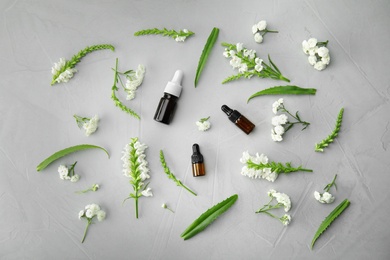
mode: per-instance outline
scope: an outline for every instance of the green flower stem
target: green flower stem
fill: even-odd
[[[275,172],[278,174],[283,173],[287,174],[287,173],[300,171],[307,172],[313,172],[313,170],[309,169],[302,168],[301,166],[295,168],[291,166],[291,163],[285,163],[285,165],[284,165],[281,163],[272,162],[264,164],[262,163],[258,164],[254,163],[250,160],[248,160],[247,165],[248,168],[254,168],[252,169],[260,170],[266,168],[271,168],[271,171]]]
[[[89,226],[92,224],[92,218],[90,219],[91,218],[87,218],[87,222],[88,220],[87,225],[85,229],[84,234],[84,235],[82,239],[81,243],[83,243],[86,237]]]
[[[182,30],[181,30],[178,32],[174,30],[169,30],[165,28],[161,29],[155,28],[151,29],[147,29],[138,31],[134,33],[134,36],[153,35],[158,35],[167,36],[175,39],[177,37],[188,37],[194,34],[195,33],[191,31],[185,32]]]
[[[287,122],[286,125],[288,125],[288,126],[285,131],[286,132],[292,128],[295,124],[302,124],[304,126],[302,130],[302,131],[306,129],[310,124],[309,122],[303,121],[300,118],[298,114],[298,112],[297,111],[295,116],[288,111],[283,104],[280,105],[281,108],[279,110],[288,114],[296,120],[298,121],[294,122]]]
[[[337,190],[337,186],[335,182],[337,177],[337,175],[336,173],[331,183],[327,184],[324,189],[326,191],[324,192],[329,192],[330,188],[333,186],[335,186],[336,191]]]
[[[181,187],[185,189],[195,196],[197,196],[198,195],[186,186],[179,180],[176,177],[170,170],[166,163],[164,154],[162,150],[160,150],[160,161],[165,172],[169,179],[173,180],[176,184],[176,185]]]
[[[136,197],[135,200],[135,215],[138,220],[138,197]],[[139,190],[135,190],[136,195],[138,191]]]
[[[318,152],[323,152],[324,148],[328,147],[334,140],[337,137],[341,127],[343,116],[344,108],[341,108],[340,112],[339,112],[335,127],[331,134],[319,143],[317,144],[315,144],[315,151]]]
[[[113,51],[115,51],[115,47],[113,45],[107,44],[100,44],[102,45],[98,45],[88,46],[84,49],[80,51],[69,60],[67,60],[64,67],[54,75],[51,84],[52,85],[56,84],[56,80],[59,76],[62,73],[68,69],[74,68],[81,60],[84,57],[89,53],[100,50],[109,49]]]
[[[123,111],[134,117],[138,119],[140,119],[140,117],[137,113],[126,106],[118,99],[115,93],[115,91],[117,91],[119,90],[117,86],[116,85],[117,82],[121,80],[119,75],[118,68],[118,58],[116,58],[116,64],[114,72],[114,82],[112,88],[112,92],[111,99],[115,102],[113,103]],[[122,86],[123,86],[123,83],[121,81]]]

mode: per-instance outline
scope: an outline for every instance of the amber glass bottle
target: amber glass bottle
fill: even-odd
[[[192,147],[193,153],[191,157],[192,165],[192,169],[193,175],[194,177],[203,176],[205,175],[205,169],[203,157],[201,153],[200,154],[199,146],[198,144],[194,144]]]
[[[231,121],[244,132],[248,135],[255,127],[255,125],[240,113],[236,110],[233,110],[228,107],[229,106],[223,105],[221,108],[223,112],[227,115],[230,121]]]

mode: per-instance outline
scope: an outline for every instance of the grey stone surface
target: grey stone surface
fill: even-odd
[[[3,0],[0,4],[1,15],[0,38],[0,259],[390,259],[388,222],[389,206],[390,94],[388,65],[390,44],[389,23],[389,1],[74,1],[17,1]],[[221,81],[235,72],[223,56],[222,42],[242,42],[246,47],[255,49],[264,60],[268,53],[293,85],[317,89],[316,96],[269,96],[256,98],[247,104],[246,99],[254,92],[285,83],[268,79],[244,79],[223,85]],[[140,199],[140,218],[135,220],[133,201],[122,202],[132,190],[127,178],[122,175],[121,152],[131,137],[137,137],[149,146],[147,153],[154,197]],[[110,99],[114,64],[118,56],[120,70],[135,69],[139,63],[146,65],[146,77],[134,100],[125,103],[141,114],[142,120],[138,121],[118,109]],[[291,163],[313,169],[313,173],[296,173],[280,176],[274,183],[246,178],[240,174],[242,151],[265,153],[271,160]],[[283,97],[288,108],[299,113],[312,124],[304,132],[295,126],[280,144],[271,140],[272,103],[279,97]],[[154,122],[153,115],[166,84],[172,77],[177,68],[184,71],[183,90],[173,122],[168,126]],[[100,51],[89,54],[77,65],[78,73],[68,83],[50,86],[52,65],[62,57],[68,58],[86,46],[104,43],[115,44],[116,52]],[[239,199],[229,211],[200,234],[187,241],[181,239],[180,234],[197,217],[208,208],[233,194],[239,194]],[[267,191],[272,188],[288,194],[292,201],[292,223],[286,227],[270,217],[253,213],[267,202]],[[326,70],[319,72],[310,67],[300,42],[311,37],[329,41],[331,63]],[[111,155],[109,159],[99,151],[87,151],[64,157],[41,172],[35,170],[38,163],[57,150],[84,142],[105,147]],[[348,198],[352,204],[318,241],[314,249],[310,251],[310,242],[321,221],[343,198]],[[195,35],[182,44],[161,36],[133,37],[135,31],[152,27],[193,30]],[[80,243],[86,222],[78,219],[78,212],[90,203],[98,203],[107,213],[107,220],[91,226],[85,243]],[[219,37],[196,89],[193,84],[198,59],[212,27],[220,28]],[[220,109],[223,103],[235,108],[256,124],[255,131],[247,136],[230,122]],[[314,153],[314,145],[332,131],[340,107],[345,108],[342,130],[333,144],[322,154]],[[337,172],[338,178],[335,204],[320,205],[313,197],[313,191],[322,189]],[[101,119],[99,131],[87,138],[74,122],[73,114],[91,116],[97,113]],[[168,165],[177,176],[198,193],[197,198],[176,185],[164,175],[158,159],[159,149],[164,149]],[[192,143],[198,143],[205,158],[206,177],[192,178],[190,157]],[[261,45],[254,43],[250,26],[261,20],[266,20],[270,28],[279,30],[279,34],[268,34]],[[64,182],[58,177],[57,168],[59,164],[70,164],[76,161],[81,180],[77,183]],[[212,128],[206,132],[199,132],[195,125],[196,120],[211,115]],[[89,186],[97,182],[102,186],[98,192],[81,195],[73,193]],[[164,202],[175,210],[175,214],[161,208]],[[119,97],[125,101],[124,92],[119,92]]]

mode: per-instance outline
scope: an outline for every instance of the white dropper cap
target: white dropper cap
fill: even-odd
[[[179,70],[177,70],[174,75],[171,81],[168,82],[165,88],[164,92],[172,95],[177,97],[181,97],[180,96],[182,89],[181,83],[183,76],[183,71]]]

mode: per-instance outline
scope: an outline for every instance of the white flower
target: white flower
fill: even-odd
[[[307,41],[305,39],[302,43],[302,48],[304,53],[307,54],[309,53],[310,47]]]
[[[314,47],[309,49],[309,55],[312,56],[316,55],[318,48],[317,46]]]
[[[259,31],[262,31],[266,29],[267,25],[267,24],[265,20],[261,20],[263,21],[260,21],[257,25]]]
[[[240,162],[244,164],[246,164],[250,159],[251,161],[251,156],[248,151],[245,151],[240,159]]]
[[[85,208],[87,211],[90,210],[92,215],[94,216],[100,209],[100,206],[98,204],[92,203],[94,204],[90,204],[85,207]]]
[[[309,47],[312,48],[313,48],[317,45],[317,41],[318,42],[316,38],[310,38],[307,42]]]
[[[151,190],[152,189],[148,187],[147,189],[142,191],[141,194],[146,197],[153,196],[153,194]]]
[[[329,55],[329,51],[328,48],[327,48],[323,46],[323,47],[318,48],[317,52],[320,57],[324,57]]]
[[[78,215],[78,216],[80,220],[82,216],[83,217],[85,213],[85,211],[83,210],[81,210]]]
[[[258,29],[257,24],[256,24],[252,26],[252,33],[255,34],[257,33]]]
[[[92,218],[94,216],[94,212],[92,210],[88,209],[85,211],[85,216],[88,218]]]
[[[280,219],[283,224],[283,225],[287,226],[291,221],[291,216],[289,214],[285,214],[285,215],[280,218]]]
[[[184,42],[186,38],[185,36],[176,36],[175,40],[178,42]]]
[[[254,59],[255,55],[256,55],[256,51],[254,50],[252,50],[244,49],[243,53],[244,57],[249,57],[249,59]]]
[[[130,100],[134,99],[136,89],[142,84],[145,74],[145,69],[144,65],[140,64],[139,64],[136,70],[133,74],[128,75],[127,78],[125,90],[127,94],[126,100]]]
[[[80,178],[81,177],[77,174],[74,174],[70,179],[70,181],[74,183],[78,181]]]
[[[283,140],[282,135],[276,133],[274,129],[272,129],[271,132],[271,137],[273,141],[278,142],[282,141]]]
[[[263,36],[259,33],[255,33],[254,35],[254,39],[256,43],[262,43],[263,41]]]
[[[280,125],[276,126],[274,128],[275,133],[279,135],[283,135],[285,131],[284,127]]]
[[[231,51],[230,49],[229,54],[232,58],[236,53],[236,51],[232,50]]]
[[[96,191],[100,188],[99,184],[94,184],[91,189],[93,190],[91,191]]]
[[[259,58],[256,58],[255,61],[256,66],[255,64],[255,70],[259,72],[262,71],[263,67],[262,64],[263,60]]]
[[[288,118],[287,115],[283,114],[282,114],[278,116],[274,116],[272,119],[272,125],[276,126],[286,124],[288,122]]]
[[[333,202],[335,198],[328,192],[325,192],[322,194],[317,191],[315,191],[314,194],[315,199],[321,203],[325,203],[328,204]]]
[[[257,164],[267,164],[268,162],[268,157],[263,154],[260,154],[260,156],[257,152],[256,155],[256,156],[251,158],[251,161]]]
[[[324,64],[329,65],[330,61],[330,57],[328,54],[327,56],[323,56],[321,59],[321,60]]]
[[[196,124],[198,128],[199,131],[207,131],[211,126],[210,122],[207,120],[202,122],[201,121],[197,121]]]
[[[241,52],[243,49],[243,43],[238,43],[237,42],[236,47],[237,52]]]
[[[66,62],[65,58],[60,58],[59,62],[53,64],[55,65],[53,66],[51,71],[53,75],[57,74],[60,70],[62,70],[66,63]]]
[[[277,114],[278,109],[280,108],[284,101],[283,102],[283,98],[281,98],[279,99],[273,103],[272,108],[273,113],[276,114]]]
[[[92,134],[96,131],[98,127],[99,119],[98,115],[96,115],[89,120],[83,124],[83,128],[85,131],[86,136],[90,136]]]
[[[277,192],[273,194],[273,196],[277,201],[279,203],[283,205],[284,207],[285,212],[288,212],[291,208],[291,201],[288,195],[284,193]]]
[[[59,175],[62,180],[66,180],[70,178],[68,175],[69,171],[67,167],[63,165],[60,165],[58,168]]]
[[[320,61],[318,61],[314,66],[315,69],[319,71],[321,71],[325,69],[326,68],[326,64],[324,62]]]
[[[317,61],[317,57],[314,55],[310,55],[308,58],[309,64],[313,66],[315,65]]]
[[[230,57],[230,53],[226,47],[224,53],[223,51],[223,56],[227,58]]]
[[[269,195],[267,196],[274,197],[274,195],[277,191],[273,189],[269,190],[267,194]]]
[[[142,168],[147,170],[147,171],[143,170],[140,175],[141,180],[143,181],[150,178],[151,177],[147,174],[148,173],[146,172],[150,170],[145,167],[142,167]]]
[[[69,68],[67,69],[58,76],[55,81],[58,83],[67,82],[73,77],[74,73],[78,72],[77,71],[77,69],[73,68]]]
[[[96,214],[98,221],[102,221],[104,220],[106,216],[106,212],[102,210],[100,210],[96,212]]]
[[[243,73],[247,71],[248,69],[248,67],[246,63],[241,63],[238,70],[240,73]]]
[[[265,172],[263,178],[264,178],[268,181],[273,182],[277,179],[278,175],[274,170],[272,173],[270,167],[269,169],[268,167],[269,171]]]
[[[240,58],[236,56],[232,56],[234,57],[230,60],[230,65],[234,68],[238,68],[241,64],[241,58]]]

